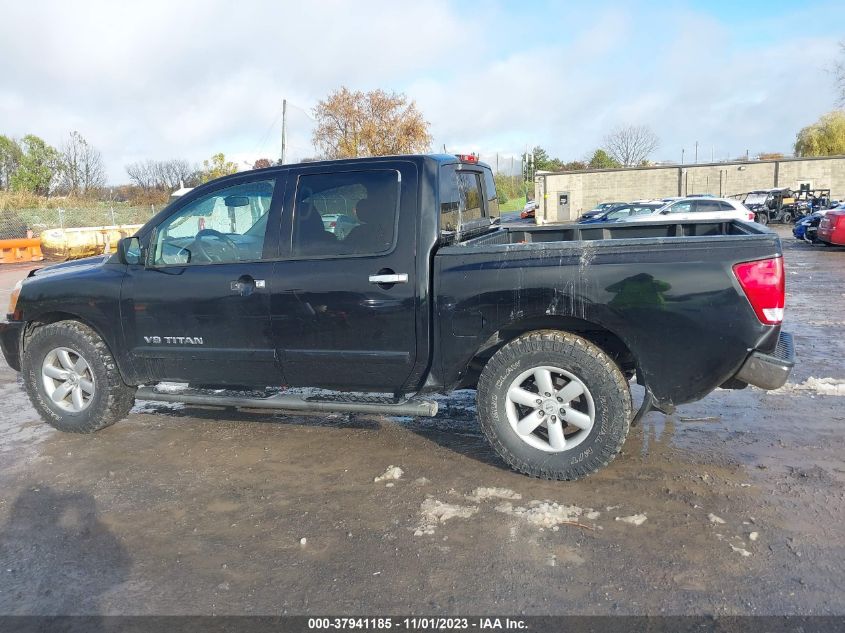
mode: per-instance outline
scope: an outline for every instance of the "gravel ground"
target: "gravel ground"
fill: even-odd
[[[0,614],[526,613],[530,614],[845,614],[845,473],[842,426],[845,419],[845,250],[797,244],[782,226],[788,278],[787,330],[794,332],[799,362],[787,387],[776,392],[720,390],[668,417],[652,412],[630,435],[622,455],[601,473],[577,483],[540,482],[508,471],[488,447],[475,423],[474,392],[460,392],[442,401],[442,413],[435,419],[399,419],[364,415],[294,416],[138,402],[128,420],[88,437],[62,434],[39,422],[15,375],[0,359]],[[1,302],[26,269],[0,268]]]

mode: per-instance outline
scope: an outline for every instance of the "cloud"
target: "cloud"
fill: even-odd
[[[138,159],[183,157],[197,162],[220,150],[246,164],[261,156],[276,157],[279,151],[281,99],[289,99],[288,157],[295,160],[311,156],[309,111],[318,100],[343,84],[356,89],[386,88],[408,93],[431,123],[436,149],[509,156],[537,143],[566,160],[590,154],[611,127],[626,123],[649,124],[663,140],[656,158],[680,158],[680,147],[715,147],[717,157],[764,150],[788,150],[796,131],[832,107],[835,98],[826,68],[837,54],[835,36],[784,28],[784,24],[835,23],[845,12],[839,5],[806,5],[787,14],[730,16],[682,7],[653,9],[649,4],[589,5],[488,3],[482,6],[440,1],[416,3],[382,1],[266,2],[233,3],[222,0],[111,2],[100,0],[83,3],[49,2],[5,3],[0,32],[0,132],[19,136],[35,132],[57,146],[70,130],[77,129],[103,152],[112,182],[125,181],[124,164]]]

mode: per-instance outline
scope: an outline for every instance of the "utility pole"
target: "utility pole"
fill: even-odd
[[[694,160],[695,164],[697,164],[698,156],[698,146],[699,144],[697,140],[695,143],[695,155]]]
[[[714,161],[714,147],[715,146],[711,145],[711,163],[715,162]]]
[[[282,118],[281,149],[280,164],[285,164],[286,136],[286,99],[283,99]]]
[[[681,157],[681,165],[685,164],[684,163],[684,158],[685,150],[686,149],[682,148]]]

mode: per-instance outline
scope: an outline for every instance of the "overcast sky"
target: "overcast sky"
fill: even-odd
[[[279,155],[282,98],[289,99],[288,157],[293,161],[312,156],[310,112],[316,102],[341,85],[363,90],[378,88],[403,92],[416,101],[431,126],[436,151],[479,151],[491,163],[499,152],[502,168],[527,146],[540,145],[564,160],[582,159],[598,147],[608,129],[621,124],[648,124],[662,140],[652,159],[679,161],[684,147],[688,161],[698,140],[700,161],[768,151],[790,152],[796,131],[835,106],[830,70],[845,34],[845,2],[724,2],[634,3],[349,1],[240,2],[215,0],[67,2],[0,0],[0,134],[22,136],[31,132],[58,146],[70,130],[77,130],[103,152],[112,184],[127,181],[124,164],[141,159],[186,158],[197,162],[220,150],[241,163]]]

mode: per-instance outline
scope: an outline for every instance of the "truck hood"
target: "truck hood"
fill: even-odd
[[[56,274],[79,272],[85,271],[100,267],[111,255],[99,255],[50,265],[43,268],[37,269],[30,273],[30,276],[39,277],[44,277]]]

